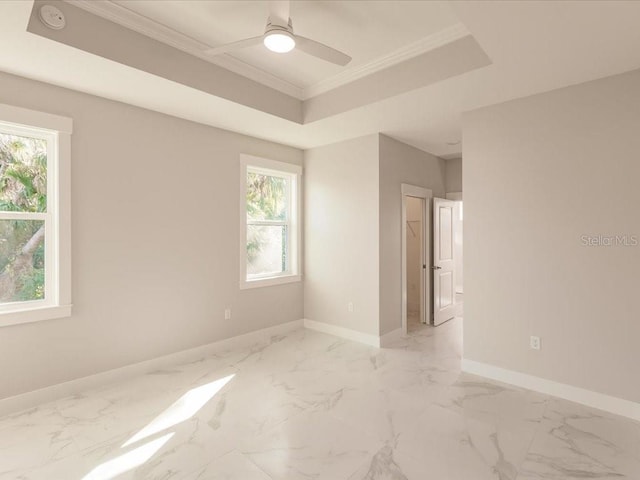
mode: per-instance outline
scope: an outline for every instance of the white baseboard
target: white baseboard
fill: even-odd
[[[399,328],[380,336],[380,347],[385,347],[404,336],[403,328]]]
[[[313,330],[343,338],[376,347],[380,347],[381,338],[375,335],[367,334],[361,332],[346,328],[326,323],[308,319],[304,319],[304,327]]]
[[[244,347],[274,335],[282,334],[303,327],[303,320],[298,320],[266,328],[201,346],[156,358],[54,385],[0,400],[0,416],[10,414],[81,392],[102,385],[113,383],[175,365],[196,361],[213,353],[232,348]]]
[[[627,400],[546,379],[467,359],[462,359],[462,371],[532,390],[582,404],[608,412],[640,421],[640,404]]]
[[[183,351],[47,387],[0,400],[0,416],[7,415],[99,386],[120,381],[174,365],[198,360],[210,354],[226,349],[243,347],[272,336],[289,332],[303,326],[307,328],[376,347],[382,347],[402,336],[402,329],[397,329],[380,337],[321,322],[305,319],[281,324]],[[640,421],[640,404],[627,400],[492,365],[468,359],[462,359],[462,371],[554,396]]]

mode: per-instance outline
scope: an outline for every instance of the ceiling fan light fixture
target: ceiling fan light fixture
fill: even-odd
[[[345,66],[352,60],[350,56],[315,40],[294,34],[292,21],[289,15],[290,7],[290,0],[269,0],[269,15],[263,35],[243,39],[215,47],[211,47],[204,50],[205,55],[213,56],[220,55],[263,43],[267,50],[278,53],[286,53],[291,51],[296,47],[300,52],[336,65]]]
[[[277,53],[287,53],[294,49],[295,45],[295,40],[292,35],[285,31],[281,30],[274,30],[276,31],[267,32],[264,37],[263,42],[266,48]]]

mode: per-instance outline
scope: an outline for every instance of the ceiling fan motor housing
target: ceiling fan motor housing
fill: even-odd
[[[286,25],[277,19],[273,20],[269,16],[265,30],[265,34],[275,31],[283,31],[293,35],[293,29],[292,22],[291,18],[288,19],[288,23]]]

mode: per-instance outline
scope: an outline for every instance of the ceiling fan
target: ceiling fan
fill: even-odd
[[[269,5],[269,15],[264,35],[245,39],[205,50],[206,55],[218,55],[262,43],[271,51],[279,53],[286,53],[296,48],[310,55],[338,65],[345,66],[351,61],[351,57],[322,43],[294,34],[291,20],[289,16],[290,6],[290,0],[270,0]]]

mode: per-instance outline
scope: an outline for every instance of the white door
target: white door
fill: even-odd
[[[455,201],[434,198],[434,215],[433,270],[434,314],[434,325],[439,325],[455,316],[455,288],[454,255],[454,213],[456,205]]]

